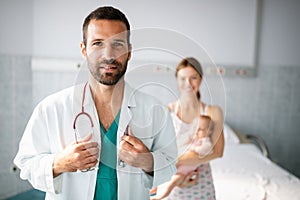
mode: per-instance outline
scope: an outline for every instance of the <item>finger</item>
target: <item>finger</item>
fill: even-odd
[[[195,178],[193,178],[198,180],[200,172],[200,168],[198,167],[194,170],[193,175]]]
[[[99,161],[93,161],[95,162],[90,162],[82,165],[77,169],[82,170],[83,170],[91,168],[95,166],[98,162]]]
[[[193,171],[189,173],[188,172],[187,178],[188,180],[192,180],[195,175],[195,172]]]
[[[195,181],[193,181],[190,179],[191,177],[189,173],[187,176],[186,175],[183,181],[179,186],[181,188],[189,187],[190,186],[195,185]]]
[[[150,194],[156,194],[157,192],[157,187],[155,187],[150,190]]]
[[[186,185],[189,179],[187,174],[186,176],[183,177],[182,179],[183,179],[181,183],[182,184],[177,185],[181,188],[184,188]]]
[[[99,148],[88,148],[90,149],[86,149],[86,150],[82,152],[86,154],[86,156],[97,156],[99,153]]]
[[[196,172],[194,175],[194,179],[197,180],[198,180],[200,175],[199,172]]]
[[[189,174],[185,176],[184,180],[184,184],[187,184],[185,183],[189,182],[190,178],[190,174]]]
[[[133,152],[137,152],[137,151],[134,147],[133,145],[128,142],[124,140],[123,139],[120,143],[120,149],[124,150],[122,151]]]
[[[143,146],[144,146],[144,143],[138,138],[132,135],[125,135],[120,139],[124,140],[132,145],[136,147]]]
[[[131,136],[135,136],[134,135],[130,126],[128,124],[127,129],[127,135]]]
[[[126,151],[123,150],[119,150],[118,155],[119,159],[123,161],[128,164],[129,161],[132,160],[132,155]]]
[[[124,135],[124,137],[123,135],[121,139],[134,146],[135,145],[138,143],[138,139],[136,137],[127,135]]]
[[[94,157],[98,158],[99,154],[99,149],[98,147],[94,147],[92,148],[81,150],[80,149],[77,153],[78,157],[78,159],[86,159],[88,157]]]
[[[137,151],[137,152],[142,153],[148,153],[149,151],[148,147],[139,139],[133,136],[124,136],[124,140],[133,146]]]
[[[77,149],[82,150],[89,149],[90,148],[94,148],[99,146],[97,142],[94,142],[90,141],[88,142],[83,142],[77,145]]]
[[[192,186],[197,184],[198,180],[199,179],[192,179],[191,181],[191,178],[187,185],[188,186]]]
[[[84,165],[92,163],[97,163],[98,162],[98,158],[95,156],[90,156],[86,158],[83,160],[83,164],[84,163],[86,164]]]

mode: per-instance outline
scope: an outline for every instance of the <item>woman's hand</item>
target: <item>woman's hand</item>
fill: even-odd
[[[191,172],[185,176],[184,181],[179,185],[177,186],[181,188],[190,187],[196,185],[198,183],[199,175],[199,169],[198,167],[195,171]]]

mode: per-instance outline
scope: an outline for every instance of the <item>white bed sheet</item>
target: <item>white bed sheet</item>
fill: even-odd
[[[292,200],[300,200],[300,183],[299,179],[274,163],[262,155],[262,154],[256,146],[252,144],[232,144],[230,145],[225,145],[224,153],[222,158],[211,161],[212,170],[216,192],[216,196],[217,200],[245,200],[243,199],[252,200],[283,200],[287,199]]]

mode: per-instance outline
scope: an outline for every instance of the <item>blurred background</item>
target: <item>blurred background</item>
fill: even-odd
[[[84,69],[85,64],[80,55],[79,43],[82,37],[81,27],[84,19],[92,10],[103,5],[113,5],[125,13],[130,21],[132,30],[133,56],[130,62],[126,79],[132,84],[159,98],[165,104],[175,99],[177,94],[174,70],[181,57],[194,56],[204,64],[205,80],[201,88],[202,96],[205,102],[220,105],[224,111],[225,122],[242,133],[257,135],[263,138],[268,146],[272,160],[296,176],[300,178],[300,161],[298,153],[300,152],[300,141],[298,126],[300,119],[300,22],[300,0],[212,0],[208,1],[200,0],[179,1],[175,2],[170,0],[158,1],[133,0],[129,2],[123,1],[67,0],[0,0],[0,95],[0,124],[1,128],[0,155],[0,199],[4,199],[32,188],[29,183],[20,179],[18,170],[13,163],[13,159],[18,149],[18,144],[33,109],[39,101],[49,94],[80,82],[85,75]]]

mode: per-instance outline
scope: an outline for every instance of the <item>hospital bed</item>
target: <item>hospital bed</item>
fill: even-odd
[[[253,135],[246,135],[234,130],[227,124],[225,124],[224,129],[225,144],[224,153],[222,158],[211,161],[211,164],[217,200],[241,200],[245,199],[250,200],[283,200],[287,199],[292,200],[300,200],[300,180],[296,177],[276,164],[270,159],[268,149],[262,139]]]
[[[224,129],[225,145],[223,157],[210,162],[211,164],[217,200],[287,200],[300,200],[300,180],[296,177],[279,166],[274,163],[270,158],[267,146],[265,144],[262,139],[257,136],[251,135],[246,135],[232,129],[229,125],[225,124]],[[35,190],[31,190],[8,199],[11,200],[34,200],[32,199],[39,200],[44,199],[45,193]]]

